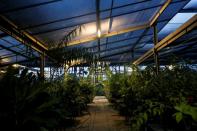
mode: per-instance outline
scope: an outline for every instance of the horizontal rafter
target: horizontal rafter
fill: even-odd
[[[109,45],[117,44],[116,43],[125,41],[135,39],[140,37],[141,35],[138,36],[130,37],[126,38],[113,41],[109,42],[105,43],[107,42],[101,44],[101,48],[102,46],[106,46],[107,43],[107,47]],[[93,49],[99,47],[96,45],[94,45],[90,47],[87,47],[87,49]],[[171,20],[169,19],[166,19],[158,21],[158,24],[162,22],[165,22]],[[148,36],[152,36],[154,34],[148,34],[144,35],[144,37]],[[149,42],[150,42],[150,41],[149,40]],[[148,44],[148,43],[147,42],[147,44]]]
[[[121,13],[116,15],[112,15],[111,17],[106,17],[100,19],[102,20],[106,20],[112,18],[121,16],[134,13],[142,11],[145,11],[150,9],[157,8],[163,5],[164,4],[159,4],[159,5],[147,7],[142,9],[136,9],[138,10],[130,11],[125,13]],[[66,26],[53,29],[47,30],[42,31],[31,34],[34,35],[38,35],[52,32],[65,29],[65,30],[69,28],[76,27],[74,26],[79,26],[79,25],[69,25],[71,26]],[[83,23],[80,23],[80,26],[84,25],[85,24],[92,23],[96,21],[94,20],[89,21],[87,23],[87,21]],[[177,1],[175,2],[179,2],[181,1]],[[156,15],[155,17],[157,17]]]
[[[143,24],[145,25],[142,25],[131,27],[117,31],[115,31],[108,33],[102,34],[101,38],[110,37],[112,36],[121,34],[137,30],[139,30],[149,27],[149,25],[147,24]],[[76,45],[82,43],[84,43],[96,40],[99,38],[96,36],[92,36],[94,37],[89,37],[82,39],[72,41],[67,44],[69,46]]]
[[[181,37],[192,30],[193,29],[197,27],[197,15],[193,16],[190,20],[185,23],[174,32],[169,35],[159,42],[155,47],[156,50],[159,51],[165,47],[169,45],[179,38]],[[136,61],[135,60],[133,64],[137,65],[141,63],[154,54],[153,53],[154,48],[153,48],[148,51],[138,59]]]
[[[26,44],[28,46],[29,46],[35,50],[41,53],[48,50],[48,48],[36,39],[26,32],[24,31],[19,31],[17,26],[5,17],[1,15],[0,16],[0,25],[1,25],[0,29],[4,32],[13,37],[20,42]]]
[[[162,13],[165,10],[172,0],[167,0],[163,6],[162,4],[162,7],[160,9],[152,19],[151,21],[143,25],[134,26],[132,27],[128,27],[128,28],[117,31],[115,31],[108,33],[102,34],[101,38],[110,37],[112,36],[121,34],[137,30],[139,30],[151,27],[154,22],[155,24],[155,22]],[[78,44],[83,43],[90,42],[88,41],[93,41],[99,38],[96,36],[92,36],[94,37],[90,37],[82,39],[72,41],[67,44],[69,46]]]
[[[35,25],[28,26],[23,28],[19,28],[22,30],[30,29],[39,27],[44,26],[55,23],[68,21],[69,20],[83,17],[91,15],[95,15],[96,13],[96,11],[95,11],[93,12],[92,12],[85,14],[71,17],[67,18],[60,19],[52,21],[50,21],[42,23]],[[118,9],[126,7],[133,5],[140,4],[142,3],[152,1],[150,0],[143,0],[129,4],[115,7],[111,8],[114,9]],[[112,9],[103,9],[105,10],[100,10],[100,13],[102,13],[110,11]],[[89,23],[94,22],[96,21],[88,21],[90,22],[86,22]],[[107,17],[105,18],[103,19],[105,19],[109,18]],[[78,25],[75,25],[72,27],[76,26]]]

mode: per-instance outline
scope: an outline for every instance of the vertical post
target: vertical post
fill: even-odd
[[[120,72],[120,63],[119,65],[119,74]]]
[[[44,79],[44,74],[45,60],[45,54],[43,52],[40,56],[40,76],[43,81]]]
[[[83,78],[85,76],[84,71],[84,65],[83,68]]]
[[[77,68],[78,67],[74,66],[74,73],[76,77],[77,75]]]
[[[159,64],[158,53],[155,47],[158,42],[158,38],[157,29],[157,24],[155,24],[153,25],[154,33],[154,58],[156,70],[156,74],[158,75],[159,71]]]
[[[124,64],[124,74],[126,74],[126,68]]]
[[[98,59],[100,59],[100,42],[101,32],[101,28],[100,15],[100,0],[96,0],[96,19],[97,31],[98,41],[97,39],[98,45]]]
[[[50,73],[49,71],[50,77],[49,75],[51,81],[51,77],[52,71],[51,70],[51,66],[50,64],[49,69]]]

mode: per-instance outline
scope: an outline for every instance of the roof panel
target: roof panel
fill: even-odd
[[[100,0],[100,10],[104,10],[109,9],[111,8],[112,0]]]
[[[158,20],[159,21],[169,20],[177,14],[190,0],[173,0],[171,3],[165,10],[161,15]]]
[[[196,14],[197,14],[197,13],[179,13],[175,15],[168,23],[159,33],[159,35],[160,39],[161,39],[173,32],[186,22]]]
[[[155,0],[148,0],[144,1],[143,0],[139,1],[129,1],[129,4],[131,5],[127,5],[120,7],[122,8],[117,8],[112,10],[112,16],[121,15],[125,13],[128,14],[137,12],[145,10],[149,10],[149,9],[161,6],[163,3],[164,5],[165,0],[159,0],[161,1]],[[122,3],[122,1],[118,1],[119,3]],[[137,4],[132,4],[132,3],[136,3]],[[122,4],[118,5],[120,6]]]
[[[151,19],[153,15],[154,17],[154,15],[159,8],[158,6],[157,8],[153,8],[145,11],[142,11],[130,14],[118,16],[118,17],[113,18],[112,27],[111,31],[113,31],[123,29],[134,26],[142,25],[148,23],[150,19],[150,17]]]
[[[78,40],[90,37],[91,36],[97,36],[96,11],[96,4],[95,0],[77,0],[77,2],[72,0],[20,0],[16,1],[8,0],[2,0],[0,3],[0,13],[5,14],[5,16],[18,26],[33,35],[41,41],[45,43],[57,43],[65,37],[70,32],[77,27],[82,25],[81,32],[73,40]],[[126,29],[127,28],[148,23],[167,0],[123,0],[125,1],[117,0],[113,0],[113,7],[112,4],[112,0],[100,0],[101,31],[103,34]],[[130,61],[132,57],[131,53],[132,46],[138,43],[134,52],[135,59],[139,55],[153,47],[152,38],[153,31],[150,27],[149,31],[143,30],[135,31],[100,39],[101,56],[105,56],[109,55],[108,59],[123,61],[125,60]],[[173,0],[167,8],[161,15],[158,20],[157,26],[159,34],[159,40],[175,30],[192,16],[191,14],[177,14],[182,8],[187,9],[192,9],[196,8],[197,0]],[[3,37],[3,40],[0,40],[0,44],[9,47],[13,50],[19,52],[26,51],[26,46],[16,46],[21,43],[10,37]],[[90,50],[98,51],[98,40],[93,41],[70,47],[68,48],[81,47],[91,48]],[[180,38],[178,42],[186,40],[186,39],[195,37],[196,33]],[[185,47],[171,49],[173,51],[177,51]],[[13,62],[16,58],[14,57],[9,60]],[[35,56],[39,56],[39,53],[34,52]],[[8,51],[7,53],[13,53]]]
[[[186,9],[197,9],[197,1],[196,0],[192,0],[183,8]]]
[[[6,15],[17,23],[17,24],[22,26],[23,27],[29,25],[39,24],[44,22],[56,20],[64,18],[68,18],[85,14],[93,12],[95,12],[95,0],[77,0],[77,2],[72,0],[67,0],[65,1],[61,1],[53,3],[26,9],[24,10],[26,11],[22,10],[15,12],[9,13]],[[10,6],[12,6],[11,4]],[[82,7],[84,8],[81,8]]]
[[[9,10],[22,7],[32,5],[38,4],[50,1],[48,0],[25,0],[25,3],[24,0],[19,0],[15,1],[11,0],[1,0],[0,5],[1,8],[0,9],[1,12],[7,10]]]
[[[4,43],[4,46],[8,47],[12,45],[17,45],[21,43],[17,41],[17,40],[10,36],[7,36],[5,37],[1,39],[0,38],[0,43]]]
[[[9,51],[4,49],[1,49],[0,52],[0,56],[3,56],[8,54],[12,54],[13,53]]]

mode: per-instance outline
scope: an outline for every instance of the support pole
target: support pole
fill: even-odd
[[[124,64],[124,74],[126,74],[126,68]]]
[[[100,59],[100,42],[101,32],[101,28],[100,15],[100,0],[96,0],[96,21],[97,27],[97,31],[98,41],[97,39],[98,45],[98,54],[99,52],[98,57],[99,61]]]
[[[77,75],[77,68],[78,67],[74,66],[74,73],[76,77]]]
[[[120,70],[120,63],[119,66],[119,73],[121,73]]]
[[[43,81],[44,79],[44,74],[45,60],[45,54],[43,52],[40,56],[40,76]]]
[[[155,24],[153,25],[154,33],[154,58],[156,70],[156,74],[158,75],[159,71],[159,62],[158,53],[155,47],[157,45],[158,41],[158,35],[157,28],[157,24]]]
[[[49,68],[50,68],[50,80],[52,80],[52,73],[51,64]]]

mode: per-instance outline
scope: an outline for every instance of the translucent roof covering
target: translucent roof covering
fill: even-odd
[[[197,5],[197,0],[119,0],[99,0],[99,9],[96,8],[96,0],[16,0],[0,0],[0,13],[9,20],[16,25],[18,30],[26,32],[47,47],[49,44],[54,43],[56,44],[60,42],[69,34],[73,31],[77,32],[75,37],[70,41],[68,43],[69,48],[81,47],[90,49],[88,50],[96,54],[100,54],[101,60],[108,61],[114,63],[131,62],[137,59],[150,49],[154,47],[153,40],[153,28],[150,22],[155,21],[157,27],[159,42],[161,40],[176,30],[195,15],[196,15]],[[7,64],[39,57],[39,53],[13,38],[13,37],[6,35],[2,30],[0,33],[0,47],[1,63]],[[98,32],[98,13],[100,22],[101,38],[97,38]],[[187,39],[187,37],[183,37],[179,39]],[[100,44],[98,44],[98,39],[100,39]],[[98,45],[100,45],[100,50],[98,50]],[[5,26],[0,23],[0,26]]]
[[[175,15],[162,30],[159,32],[160,38],[161,39],[168,35],[174,31],[190,19],[195,15],[197,14],[197,13],[179,13]]]

